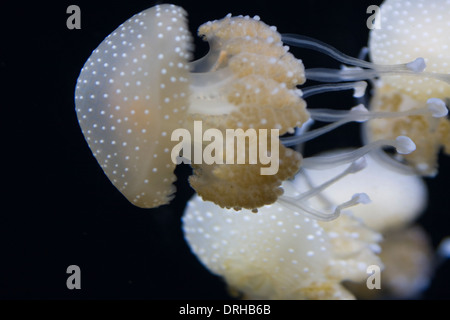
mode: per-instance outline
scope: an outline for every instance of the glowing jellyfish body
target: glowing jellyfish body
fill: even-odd
[[[426,65],[425,74],[421,76],[401,75],[391,75],[381,76],[380,80],[376,82],[375,92],[371,102],[371,109],[375,111],[402,111],[421,108],[429,98],[438,98],[448,102],[450,97],[450,83],[449,79],[450,69],[450,26],[448,22],[450,18],[450,1],[440,0],[418,0],[410,1],[388,0],[383,3],[380,10],[381,28],[372,30],[369,38],[370,57],[376,64],[392,64],[405,63],[418,56],[424,58]],[[423,175],[436,175],[437,155],[443,145],[445,153],[450,154],[450,121],[444,118],[437,120],[425,115],[418,115],[403,118],[375,120],[369,123],[367,135],[371,140],[396,136],[402,132],[407,132],[417,145],[417,151],[405,157],[408,162],[418,172]]]
[[[305,102],[300,98],[296,85],[304,82],[303,64],[291,55],[283,45],[277,32],[256,18],[228,16],[224,19],[207,23],[200,27],[199,33],[212,44],[210,54],[188,65],[192,45],[184,10],[173,5],[158,5],[133,16],[106,38],[88,59],[79,76],[75,96],[78,119],[89,146],[111,182],[136,206],[151,208],[167,203],[173,198],[175,177],[173,173],[175,164],[171,156],[175,143],[172,139],[173,130],[184,128],[192,131],[194,120],[202,121],[204,130],[213,128],[225,134],[226,129],[276,129],[283,134],[304,123],[308,118]],[[281,183],[296,174],[302,157],[297,152],[279,145],[279,170],[274,174],[262,176],[259,169],[264,166],[261,161],[255,165],[195,164],[195,171],[189,182],[205,198],[225,207],[253,209],[275,201],[282,192]],[[248,143],[232,152],[239,153],[248,152]]]
[[[188,42],[189,33],[186,28],[185,13],[181,8],[164,6],[151,8],[136,15],[127,21],[106,38],[87,60],[79,76],[75,96],[76,108],[79,122],[91,150],[109,179],[133,204],[143,207],[155,207],[170,201],[175,190],[172,184],[176,178],[173,172],[175,165],[170,159],[170,132],[182,125],[188,104],[187,97],[189,90],[187,82],[189,72],[187,63],[190,53]],[[176,86],[171,86],[173,76],[176,81]]]
[[[382,265],[375,253],[379,250],[377,244],[381,238],[379,234],[372,231],[350,215],[344,214],[338,219],[330,222],[320,222],[306,216],[302,213],[293,211],[277,203],[260,208],[257,215],[245,209],[237,213],[231,210],[222,209],[210,202],[204,202],[196,195],[188,204],[183,219],[183,225],[186,238],[193,251],[204,265],[215,274],[223,276],[229,286],[249,299],[350,299],[354,296],[342,286],[341,282],[345,280],[362,281],[366,276],[367,267],[373,264]]]

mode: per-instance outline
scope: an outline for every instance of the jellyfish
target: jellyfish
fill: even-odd
[[[131,18],[105,39],[85,63],[78,79],[75,97],[79,123],[94,155],[113,184],[136,206],[150,208],[168,203],[173,197],[175,176],[173,172],[175,165],[171,153],[176,144],[171,140],[172,132],[178,128],[192,129],[194,121],[201,121],[204,129],[212,128],[225,132],[226,128],[254,129],[277,128],[281,135],[308,120],[305,102],[300,98],[296,85],[304,82],[303,65],[283,48],[278,32],[257,20],[246,17],[226,18],[221,22],[207,23],[199,28],[199,34],[211,42],[211,51],[202,59],[189,63],[192,49],[191,37],[187,29],[186,14],[182,8],[171,5],[158,5],[142,12]],[[302,160],[299,153],[280,145],[279,159],[280,167],[276,175],[259,175],[260,163],[252,166],[240,165],[200,165],[193,162],[194,174],[189,181],[194,189],[206,199],[227,207],[255,209],[261,205],[274,202],[281,193],[280,183],[296,173]],[[235,152],[245,152],[248,145]]]
[[[183,227],[186,239],[196,257],[213,273],[223,277],[231,292],[242,298],[249,299],[353,299],[354,295],[343,286],[342,281],[362,282],[367,276],[367,268],[372,265],[383,266],[378,256],[381,235],[367,227],[348,212],[343,212],[339,218],[332,221],[320,221],[306,215],[300,210],[295,211],[279,202],[260,208],[256,214],[244,209],[237,214],[234,210],[222,208],[195,195],[189,202],[183,217]],[[286,180],[283,184],[288,195],[293,189]]]
[[[393,64],[404,63],[414,56],[419,56],[423,58],[426,64],[426,73],[419,77],[405,74],[399,75],[382,75],[374,83],[374,93],[370,103],[371,110],[378,111],[388,111],[392,112],[421,109],[430,98],[438,98],[449,104],[450,92],[450,56],[449,52],[450,36],[450,28],[448,22],[450,7],[450,1],[426,1],[422,0],[410,1],[388,0],[383,3],[380,9],[381,29],[374,29],[370,32],[369,45],[371,60],[378,64]],[[368,141],[384,138],[394,137],[401,132],[408,132],[408,136],[416,143],[417,149],[414,153],[399,157],[404,161],[420,175],[431,176],[437,174],[437,155],[442,147],[445,154],[450,154],[450,121],[444,117],[438,119],[425,115],[414,115],[414,116],[391,119],[377,119],[367,124],[366,137]]]
[[[381,273],[382,284],[380,290],[368,290],[365,283],[346,282],[345,287],[353,293],[357,298],[370,299],[388,298],[403,299],[417,299],[428,287],[432,279],[434,271],[436,267],[436,254],[433,250],[428,234],[418,225],[414,225],[403,227],[383,234],[383,239],[380,245],[381,250],[379,254],[379,257],[383,263],[384,268]]]

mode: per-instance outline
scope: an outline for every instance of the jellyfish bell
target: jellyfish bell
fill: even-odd
[[[141,207],[156,207],[169,202],[173,197],[175,190],[172,184],[176,179],[174,172],[175,165],[170,160],[170,132],[182,125],[188,104],[188,85],[189,67],[187,63],[191,55],[190,36],[186,23],[184,9],[172,6],[157,6],[142,12],[129,19],[106,38],[92,54],[86,62],[78,78],[75,95],[76,110],[80,126],[93,154],[112,183],[132,203]],[[170,87],[172,77],[177,82]]]

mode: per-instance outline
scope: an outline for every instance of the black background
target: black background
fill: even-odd
[[[129,17],[157,3],[153,1],[60,1],[47,3],[1,2],[0,43],[1,100],[2,166],[0,229],[0,299],[21,299],[207,299],[230,298],[223,281],[208,272],[191,253],[183,237],[180,219],[186,202],[193,193],[186,180],[190,172],[188,167],[178,167],[177,196],[171,204],[157,209],[147,210],[137,208],[128,203],[110,183],[97,164],[84,140],[75,115],[73,97],[76,80],[85,61],[102,40]],[[320,39],[355,57],[367,42],[366,7],[381,2],[372,0],[336,1],[315,0],[293,1],[172,1],[188,10],[192,33],[203,22],[224,17],[227,13],[259,15],[264,22],[277,26],[281,33],[299,33]],[[428,179],[430,206],[419,221],[430,234],[435,248],[443,237],[450,235],[449,201],[450,195],[450,157],[441,157],[441,173],[434,179]],[[356,126],[350,126],[317,139],[306,147],[306,155],[333,147],[359,146],[360,142]],[[428,299],[450,299],[450,265],[447,261],[439,269],[430,287],[421,298]],[[312,98],[307,102],[313,107],[329,107],[346,108],[355,104],[345,92]],[[292,50],[309,67],[339,67],[338,63],[324,56],[304,50]],[[75,3],[81,8],[81,30],[67,30],[66,25],[66,8]],[[68,290],[66,286],[66,268],[73,263],[81,268],[81,290]],[[207,45],[196,39],[197,58],[207,51]]]

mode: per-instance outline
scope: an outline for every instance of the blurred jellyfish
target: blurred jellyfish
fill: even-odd
[[[396,112],[419,109],[426,105],[429,99],[438,99],[449,104],[450,94],[450,26],[448,22],[450,13],[450,1],[442,0],[427,1],[423,0],[406,1],[394,0],[386,0],[380,8],[381,24],[383,28],[371,30],[369,39],[370,57],[376,64],[391,64],[406,63],[413,57],[422,57],[426,65],[425,73],[421,76],[411,75],[382,75],[375,83],[374,94],[370,104],[371,110]],[[450,154],[450,121],[445,116],[437,119],[429,115],[418,115],[392,119],[381,119],[370,122],[367,126],[366,136],[369,141],[384,138],[394,137],[407,131],[409,136],[415,143],[418,149],[414,153],[400,157],[405,159],[408,165],[421,175],[431,176],[437,174],[437,155],[443,146],[445,154]]]
[[[307,216],[301,211],[295,211],[278,203],[260,208],[257,215],[246,209],[237,213],[232,210],[223,209],[194,195],[188,205],[183,218],[185,236],[194,253],[211,272],[224,277],[232,292],[240,293],[246,299],[351,299],[355,297],[341,285],[344,279],[359,282],[367,279],[366,268],[371,265],[383,266],[376,254],[379,250],[378,243],[382,236],[366,227],[349,213],[343,213],[340,218],[332,221],[322,222]]]
[[[365,284],[349,283],[345,283],[345,287],[355,294],[356,298],[369,299],[391,298],[396,299],[417,299],[428,287],[432,279],[434,269],[436,268],[436,257],[431,244],[428,234],[417,224],[388,232],[383,235],[383,240],[380,244],[381,250],[379,257],[383,261],[384,268],[381,273],[381,286],[380,290],[369,290]]]

